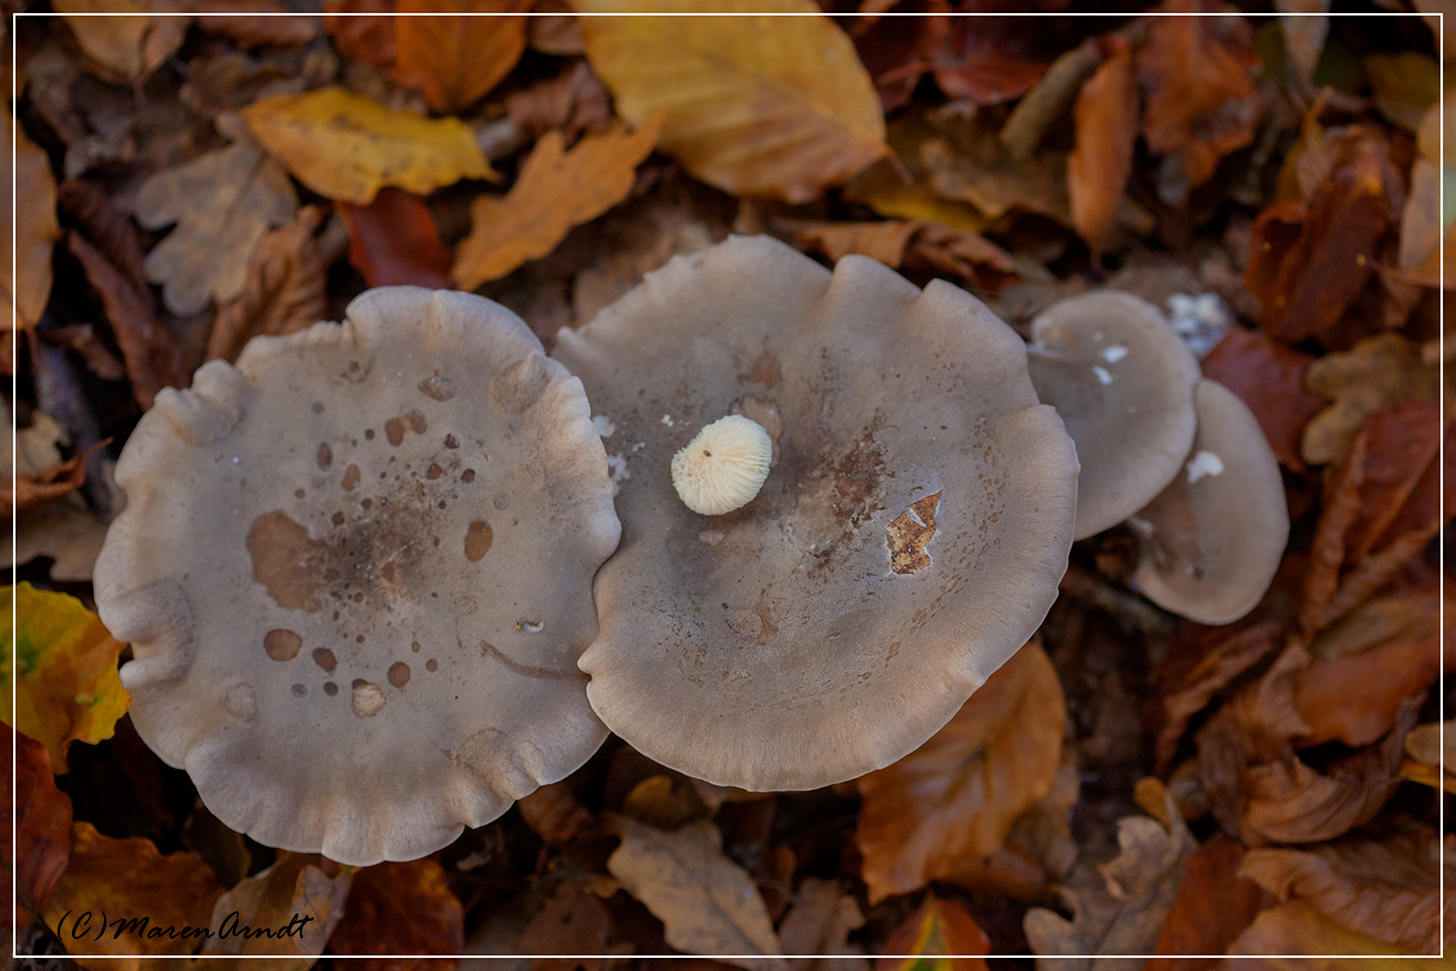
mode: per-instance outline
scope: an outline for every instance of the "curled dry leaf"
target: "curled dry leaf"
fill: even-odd
[[[917,750],[894,764],[857,780],[863,803],[855,840],[863,856],[862,870],[872,904],[890,895],[912,892],[932,880],[949,877],[962,867],[1000,850],[1015,819],[1050,791],[1058,771],[1066,712],[1060,682],[1039,642],[1027,644],[980,687],[946,726]]]
[[[879,222],[828,222],[782,223],[795,229],[795,243],[821,253],[835,261],[851,253],[869,256],[894,268],[927,270],[964,279],[977,288],[995,291],[1016,280],[1016,264],[1010,255],[978,233],[921,220],[904,222],[891,220]]]
[[[292,12],[277,0],[188,0],[188,8],[195,13],[223,14],[220,16],[205,16],[198,19],[199,29],[205,33],[227,36],[244,49],[263,47],[300,47],[309,44],[319,36],[322,26],[317,17],[299,15]]]
[[[166,9],[165,5],[145,0],[56,0],[51,7],[62,15],[90,62],[88,68],[104,80],[124,85],[142,81],[179,49],[184,39],[190,18],[147,15]],[[134,16],[85,16],[93,14],[122,15],[130,14]]]
[[[0,734],[6,776],[14,779],[14,804],[7,803],[4,817],[0,817],[0,835],[8,877],[14,876],[17,893],[13,915],[13,927],[23,929],[47,907],[53,888],[67,866],[72,822],[71,800],[55,786],[50,758],[43,744],[20,734],[15,734],[7,727]],[[15,830],[15,843],[10,842],[12,820]],[[12,744],[16,760],[11,762]],[[9,918],[0,916],[0,925]]]
[[[612,119],[610,100],[605,88],[585,61],[580,61],[557,77],[539,82],[506,98],[508,117],[531,138],[536,138],[553,128],[559,128],[569,143],[584,131],[598,131],[605,128]]]
[[[527,825],[547,844],[565,843],[591,824],[593,820],[591,813],[579,804],[566,782],[557,782],[542,786],[530,794],[517,801],[516,805]]]
[[[218,129],[236,140],[229,146],[149,177],[137,190],[136,217],[143,226],[156,230],[176,223],[175,229],[149,252],[144,266],[149,280],[163,284],[163,298],[173,312],[184,317],[201,311],[211,298],[221,302],[232,298],[244,286],[248,259],[255,241],[268,229],[291,220],[297,207],[297,197],[284,169],[251,140],[233,115],[219,117]]]
[[[573,971],[578,966],[587,971],[600,971],[603,962],[601,958],[562,959],[545,958],[540,955],[563,954],[587,955],[607,953],[612,919],[601,897],[577,881],[568,880],[560,883],[546,904],[525,927],[515,948],[516,953],[538,955],[531,965],[533,971]]]
[[[1130,44],[1111,33],[1106,37],[1107,57],[1077,94],[1074,115],[1076,144],[1067,161],[1067,180],[1072,223],[1081,237],[1094,252],[1104,247],[1114,226],[1117,210],[1131,169],[1139,122],[1139,100]]]
[[[216,899],[211,909],[211,927],[217,931],[225,921],[256,928],[296,928],[291,936],[216,936],[205,941],[196,971],[226,971],[239,965],[239,961],[214,955],[283,955],[280,961],[263,963],[264,971],[303,971],[321,954],[342,916],[349,894],[353,871],[339,872],[339,865],[318,855],[279,851],[277,862],[264,871],[246,878]]]
[[[1404,745],[1407,757],[1402,767],[1402,778],[1451,792],[1456,792],[1456,720],[1447,722],[1418,725],[1408,733]]]
[[[1449,960],[1433,954],[1423,957],[1409,957],[1398,947],[1345,929],[1323,915],[1307,901],[1297,900],[1265,911],[1245,930],[1229,949],[1224,967],[1231,971],[1375,971],[1438,971],[1448,966]]]
[[[1295,680],[1294,701],[1302,719],[1312,728],[1310,734],[1299,739],[1300,748],[1337,740],[1355,748],[1374,742],[1391,730],[1403,701],[1432,684],[1440,674],[1441,641],[1432,623],[1432,633],[1423,637],[1396,638],[1370,647],[1362,653],[1329,661],[1317,658]]]
[[[436,289],[449,289],[449,271],[454,257],[441,239],[434,220],[422,199],[392,186],[384,186],[368,206],[357,206],[340,200],[335,206],[349,230],[349,263],[363,274],[368,286],[413,285]]]
[[[344,57],[385,70],[392,69],[396,56],[395,19],[389,15],[395,10],[396,0],[324,0],[324,26],[334,40],[335,45]],[[364,16],[377,13],[381,16]]]
[[[1214,347],[1202,361],[1203,375],[1224,385],[1243,401],[1254,414],[1279,463],[1295,471],[1303,471],[1305,467],[1300,456],[1300,444],[1307,422],[1324,407],[1322,400],[1306,390],[1303,381],[1306,371],[1316,359],[1309,355],[1289,348],[1274,341],[1267,336],[1241,327],[1233,327]]]
[[[1081,44],[1059,56],[1042,77],[1018,102],[1007,119],[998,136],[1014,159],[1029,158],[1049,128],[1061,118],[1077,99],[1079,92],[1103,62],[1103,53],[1096,38],[1087,38]],[[1107,35],[1107,42],[1114,47],[1118,46],[1112,35]],[[1137,121],[1133,118],[1133,137],[1136,137]]]
[[[886,152],[883,116],[875,90],[848,37],[808,0],[731,0],[714,8],[740,17],[587,17],[581,21],[588,59],[615,97],[619,115],[640,127],[665,110],[660,149],[680,159],[694,176],[735,195],[773,196],[796,204],[817,198],[827,186],[842,184]],[[682,0],[574,0],[583,14],[630,10],[651,13],[688,12],[696,8]]]
[[[325,293],[325,266],[314,234],[324,212],[317,206],[305,206],[293,223],[264,235],[256,245],[249,262],[247,277],[243,290],[235,299],[220,306],[208,342],[206,356],[208,360],[219,358],[232,362],[250,338],[263,334],[277,336],[289,334],[325,319],[327,308]]]
[[[464,946],[462,905],[449,888],[444,870],[434,859],[426,858],[408,862],[386,862],[354,871],[343,916],[327,940],[333,954],[365,955],[460,954]],[[456,963],[414,959],[379,959],[349,960],[348,965],[366,971],[424,971],[429,968],[450,968]]]
[[[1178,892],[1152,953],[1165,956],[1222,954],[1254,919],[1267,902],[1267,897],[1258,884],[1244,877],[1239,870],[1247,855],[1241,845],[1219,833],[1189,858]],[[1172,971],[1208,971],[1218,963],[1215,958],[1186,958],[1155,962],[1155,967]]]
[[[528,20],[527,41],[531,48],[546,54],[563,57],[581,56],[585,50],[581,30],[581,19],[570,14],[571,7],[567,0],[536,0],[532,8],[533,16]]]
[[[254,136],[304,184],[325,197],[366,206],[383,185],[394,185],[420,195],[467,178],[494,178],[469,126],[455,118],[429,119],[389,108],[339,87],[327,87],[297,95],[284,95],[255,102],[242,111]]]
[[[1173,178],[1164,180],[1163,193],[1169,202],[1179,202],[1189,189],[1208,181],[1223,156],[1252,142],[1257,120],[1257,93],[1250,71],[1258,63],[1251,50],[1251,30],[1243,17],[1164,16],[1150,22],[1146,43],[1137,54],[1137,68],[1148,97],[1143,116],[1142,132],[1149,148],[1179,162]],[[1208,13],[1232,9],[1218,0],[1167,0],[1162,9],[1169,13]]]
[[[459,246],[451,276],[459,288],[469,290],[504,275],[528,261],[549,254],[572,227],[601,215],[628,195],[634,182],[636,166],[650,153],[663,119],[658,117],[632,132],[621,125],[600,135],[589,135],[568,151],[560,133],[554,130],[542,137],[523,164],[515,184],[504,197],[481,195],[471,206],[472,230]]]
[[[658,830],[622,816],[609,816],[608,825],[623,841],[607,862],[609,871],[627,891],[664,923],[666,943],[689,954],[771,956],[782,952],[758,890],[748,872],[722,854],[721,834],[711,822],[695,823],[672,832]],[[778,959],[734,957],[722,960],[750,969],[784,967]]]
[[[865,920],[852,895],[844,892],[838,881],[810,877],[804,880],[794,897],[792,905],[779,927],[780,940],[785,954],[824,955],[826,960],[800,958],[789,962],[790,971],[867,971],[867,961],[851,959],[863,953],[863,949],[848,942],[850,933],[864,925]]]
[[[973,133],[953,146],[945,138],[930,138],[919,146],[919,163],[929,173],[930,183],[936,193],[944,199],[971,203],[988,220],[997,220],[1013,210],[1042,214],[1066,226],[1072,225],[1066,181],[1066,163],[1062,154],[1048,151],[1039,152],[1024,160],[1014,160],[995,138],[993,132]]]
[[[887,140],[894,153],[893,159],[883,159],[874,163],[846,186],[843,195],[846,200],[866,205],[882,216],[907,220],[921,219],[940,223],[952,228],[981,233],[992,222],[969,202],[946,199],[939,195],[930,181],[930,175],[920,163],[921,145],[940,136],[922,118],[901,116],[888,124]]]
[[[1397,833],[1379,840],[1349,838],[1304,849],[1259,849],[1250,851],[1243,863],[1243,872],[1283,902],[1296,898],[1306,900],[1325,916],[1348,930],[1397,946],[1414,954],[1440,951],[1444,925],[1446,937],[1456,930],[1456,898],[1448,901],[1442,917],[1440,849],[1435,832],[1421,829]],[[1448,836],[1447,853],[1456,849]],[[1454,861],[1446,863],[1448,880]]]
[[[11,505],[18,512],[29,512],[78,489],[84,484],[86,472],[86,460],[101,444],[92,449],[78,454],[64,462],[33,474],[21,473],[14,477],[0,475],[0,505]]]
[[[15,633],[0,674],[0,692],[15,691],[15,730],[45,744],[57,773],[67,772],[66,750],[72,739],[92,744],[112,736],[116,721],[126,711],[130,700],[117,675],[117,659],[125,645],[111,637],[98,617],[70,595],[37,590],[26,582],[14,588],[13,609],[8,587],[0,605],[0,626]]]
[[[925,45],[933,53],[935,82],[943,92],[953,98],[964,99],[983,105],[997,104],[1016,98],[1032,87],[1046,72],[1049,65],[1031,52],[1035,34],[1025,29],[1025,24],[1013,18],[989,17],[931,18],[932,29]]]
[[[130,955],[95,966],[129,971],[166,966],[145,960],[147,955],[188,954],[195,951],[202,933],[217,926],[210,923],[214,903],[224,891],[211,869],[185,851],[163,856],[149,839],[114,839],[100,835],[89,822],[77,822],[72,825],[69,863],[53,890],[42,919],[71,953]],[[170,926],[178,929],[177,937],[169,937],[164,930]],[[187,937],[180,936],[184,929],[194,929]],[[102,926],[103,913],[112,923]]]
[[[450,114],[469,106],[495,87],[513,68],[526,47],[526,23],[523,17],[497,16],[461,16],[472,14],[519,13],[529,8],[531,0],[398,0],[397,11],[402,14],[431,14],[439,16],[406,16],[395,21],[395,80],[408,87],[420,88],[432,110]]]
[[[1422,359],[1419,347],[1396,334],[1383,334],[1363,339],[1348,351],[1330,354],[1312,363],[1305,372],[1304,384],[1309,391],[1334,402],[1307,422],[1302,439],[1301,453],[1306,462],[1320,464],[1337,461],[1345,457],[1368,416],[1386,406],[1424,398],[1436,398],[1439,386],[1438,367]]]
[[[4,299],[0,306],[1,324],[8,328],[12,319],[17,319],[22,328],[34,326],[45,309],[52,287],[52,250],[60,232],[56,213],[57,189],[46,152],[33,144],[7,112],[7,139],[14,135],[15,149],[13,158],[14,198],[10,179],[5,179],[0,191],[5,211],[13,212],[15,221],[14,248],[8,232],[0,246],[0,288]]]
[[[923,904],[887,940],[883,950],[885,955],[914,955],[914,957],[881,957],[876,962],[876,971],[987,971],[986,961],[977,955],[988,954],[991,948],[989,938],[965,909],[953,901],[927,894]]]

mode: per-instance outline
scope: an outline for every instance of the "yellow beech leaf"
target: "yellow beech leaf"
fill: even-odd
[[[242,110],[253,135],[303,183],[325,197],[367,206],[380,188],[388,184],[421,195],[464,178],[495,178],[468,125],[454,118],[430,119],[389,108],[339,87],[328,87],[302,94],[267,98]]]
[[[660,115],[631,133],[619,125],[604,133],[587,136],[567,152],[560,132],[553,130],[541,137],[522,167],[516,182],[504,197],[483,195],[472,203],[472,230],[459,246],[452,275],[457,286],[469,291],[486,281],[501,277],[527,261],[550,253],[572,227],[599,216],[628,195],[634,183],[636,166],[650,153],[662,123]]]
[[[519,59],[526,46],[525,17],[481,16],[452,16],[448,14],[521,12],[530,6],[529,0],[398,0],[397,13],[432,13],[440,16],[414,16],[397,18],[394,22],[396,45],[395,78],[401,84],[420,89],[433,110],[454,113],[478,100],[506,76]]]
[[[1324,916],[1305,900],[1296,900],[1262,912],[1230,947],[1224,967],[1232,971],[1431,971],[1450,967],[1450,958],[1442,959],[1436,956],[1410,957],[1398,947],[1348,930]]]
[[[109,81],[120,83],[139,81],[148,76],[182,45],[191,17],[149,17],[155,4],[133,0],[53,0],[52,7],[55,12],[61,13],[83,51],[90,59],[93,72]],[[69,16],[70,14],[133,14],[137,16]]]
[[[13,589],[15,609],[12,613],[12,588],[0,588],[0,625],[16,633],[0,663],[0,696],[9,697],[13,677],[16,697],[16,724],[11,727],[46,745],[57,774],[68,771],[64,753],[71,739],[93,744],[112,736],[115,723],[126,711],[130,700],[117,675],[117,658],[125,645],[111,637],[101,621],[73,596],[37,590],[26,582]]]
[[[14,212],[16,224],[14,259],[16,276],[12,281],[11,236],[6,232],[0,253],[4,306],[0,306],[0,323],[9,328],[12,318],[10,309],[13,304],[22,328],[34,325],[45,308],[52,287],[52,249],[60,231],[56,211],[56,184],[45,152],[32,143],[7,114],[7,142],[12,129],[15,135],[14,176],[17,189],[12,206],[10,178],[5,178],[0,193],[4,198],[3,211]]]
[[[659,148],[677,157],[696,177],[735,195],[774,196],[796,204],[814,199],[828,186],[843,183],[886,152],[884,121],[876,91],[849,38],[825,16],[812,0],[717,0],[711,10],[745,14],[731,17],[584,17],[582,27],[588,60],[614,95],[620,115],[638,125],[659,111],[667,112]],[[688,0],[572,0],[582,13],[633,11],[647,13],[702,12],[705,5]]]

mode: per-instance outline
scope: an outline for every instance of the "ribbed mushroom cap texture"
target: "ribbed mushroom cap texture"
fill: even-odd
[[[562,332],[554,354],[584,381],[595,412],[616,425],[606,442],[610,461],[625,464],[617,503],[624,541],[595,583],[602,632],[581,658],[593,707],[613,730],[651,758],[700,779],[759,791],[809,789],[856,777],[904,757],[945,724],[975,689],[1032,636],[1055,598],[1070,550],[1077,468],[1074,449],[1054,411],[1036,400],[1021,339],[968,293],[938,280],[921,290],[876,261],[850,255],[831,272],[767,237],[732,237],[707,251],[675,258],[577,332]],[[732,412],[752,416],[775,437],[776,460],[757,499],[727,516],[702,517],[680,503],[669,477],[670,460],[704,425]]]
[[[99,614],[116,637],[131,642],[135,659],[120,669],[138,732],[166,763],[187,769],[209,809],[227,825],[264,843],[357,865],[421,857],[502,813],[514,800],[577,769],[599,746],[607,731],[590,709],[576,659],[597,633],[590,581],[620,538],[604,453],[579,382],[542,353],[540,342],[515,315],[488,300],[462,293],[393,286],[367,292],[348,305],[346,321],[249,342],[234,367],[217,360],[200,368],[189,391],[164,390],[127,443],[115,473],[129,504],[111,528],[94,573]]]
[[[1221,625],[1240,619],[1259,603],[1277,571],[1290,531],[1287,502],[1277,461],[1255,416],[1239,398],[1221,384],[1204,378],[1196,386],[1197,435],[1178,477],[1130,522],[1143,537],[1142,557],[1133,579],[1147,597],[1165,609],[1202,624]]]
[[[1031,323],[1030,374],[1040,400],[1055,407],[1076,445],[1081,468],[1075,537],[1080,540],[1114,526],[1148,504],[1178,474],[1194,437],[1193,387],[1200,377],[1198,362],[1154,305],[1125,291],[1106,289],[1066,298],[1043,310]]]

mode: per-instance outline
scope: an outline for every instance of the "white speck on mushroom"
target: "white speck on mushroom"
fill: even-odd
[[[607,456],[607,465],[614,498],[620,493],[622,483],[631,478],[631,472],[627,467],[627,460],[622,454],[616,453]]]
[[[538,633],[543,630],[544,624],[539,621],[523,620],[517,622],[515,626],[517,630],[523,630],[530,633]]]
[[[1113,344],[1105,348],[1101,353],[1101,357],[1108,363],[1113,364],[1117,363],[1127,356],[1129,350],[1126,346],[1118,344]]]
[[[1109,385],[1115,380],[1114,376],[1106,369],[1099,365],[1093,365],[1091,369],[1098,382],[1104,386]]]
[[[1188,483],[1192,484],[1207,476],[1216,476],[1222,473],[1225,468],[1223,461],[1214,453],[1205,450],[1201,450],[1186,464]]]
[[[614,422],[608,417],[604,415],[597,415],[592,418],[592,423],[599,436],[603,438],[609,438],[615,433],[616,427]]]
[[[738,509],[750,502],[759,492],[769,473],[772,454],[772,439],[761,425],[742,415],[729,415],[706,426],[682,449],[675,454],[671,462],[672,483],[680,498],[692,511],[705,515],[718,515]]]
[[[239,456],[234,456],[232,459],[232,463],[236,465],[236,464],[240,464],[241,460]]]
[[[661,419],[661,423],[670,428],[674,426],[675,422],[669,414],[664,414]]]

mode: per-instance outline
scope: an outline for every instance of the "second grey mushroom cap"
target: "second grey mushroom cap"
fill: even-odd
[[[592,705],[609,727],[649,757],[699,779],[756,790],[803,790],[853,778],[906,756],[946,723],[971,693],[1033,634],[1054,601],[1070,548],[1078,469],[1074,449],[1053,409],[1038,403],[1026,369],[1025,345],[1014,332],[965,291],[936,280],[922,291],[877,262],[856,255],[841,260],[834,273],[767,237],[733,237],[702,253],[675,258],[579,331],[562,333],[554,355],[582,379],[602,427],[615,429],[604,442],[618,482],[623,545],[597,576],[600,634],[580,659]],[[698,516],[679,501],[668,473],[671,457],[707,423],[740,412],[761,423],[775,439],[775,462],[757,499],[724,516]]]

